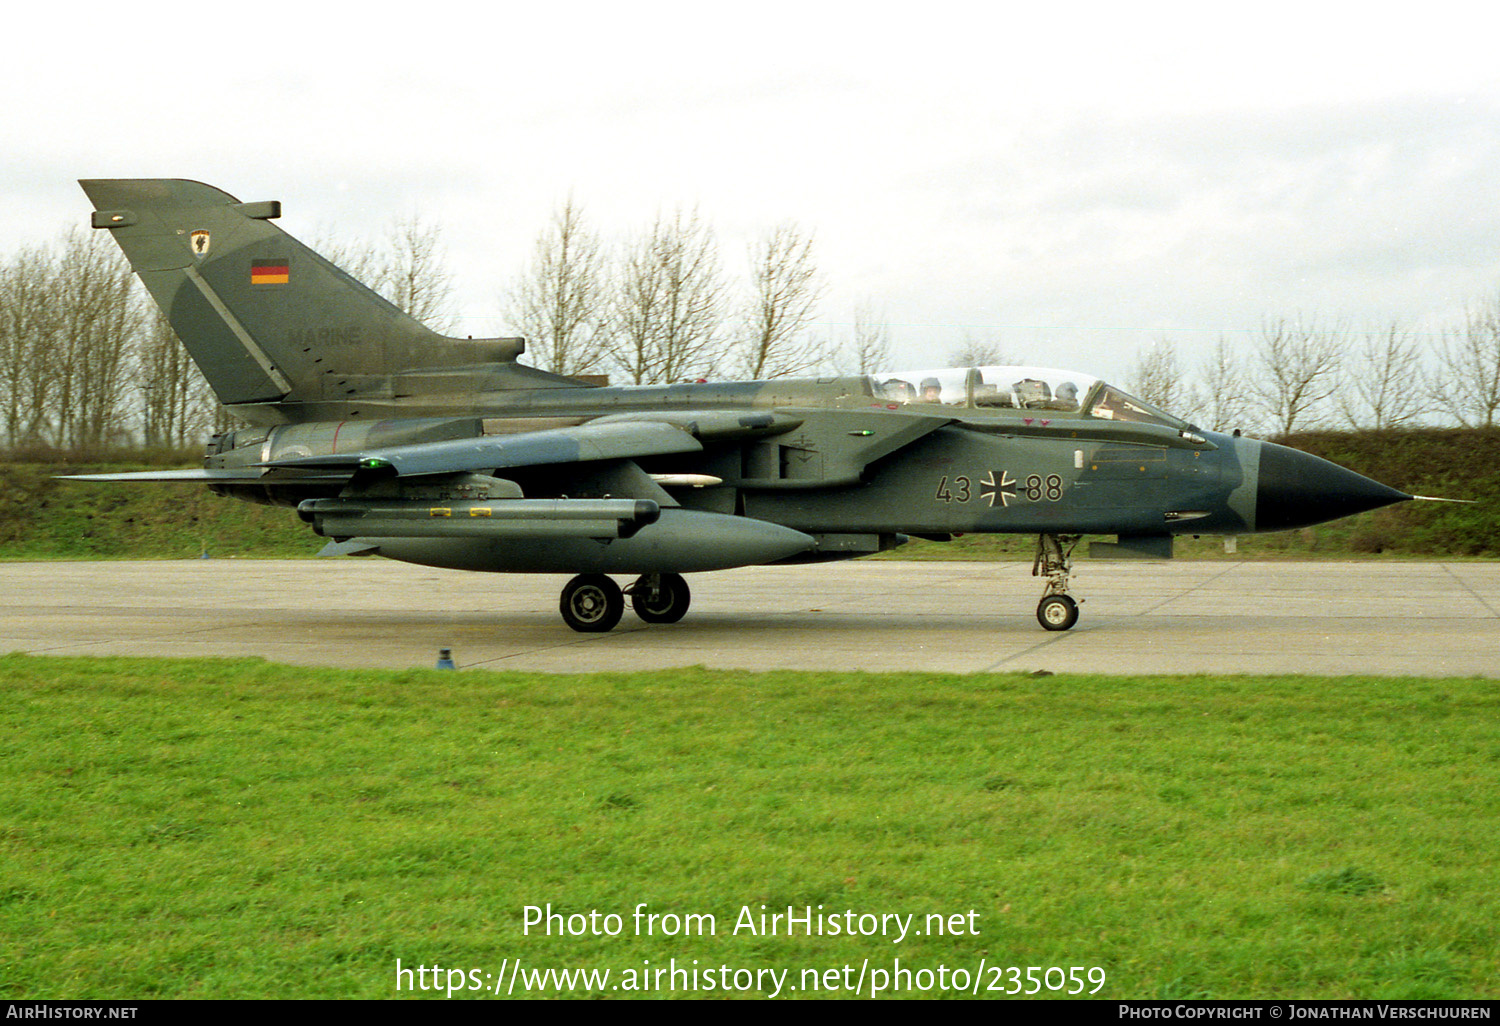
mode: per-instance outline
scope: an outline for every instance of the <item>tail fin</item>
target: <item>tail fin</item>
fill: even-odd
[[[521,339],[457,340],[435,333],[269,222],[280,215],[279,202],[243,203],[211,186],[187,180],[87,180],[79,182],[96,207],[92,225],[109,230],[224,404],[337,401],[392,397],[393,379],[405,373],[487,365],[508,364],[520,375],[509,387],[544,387],[580,383],[514,364],[525,345]],[[435,375],[458,383],[466,375]]]

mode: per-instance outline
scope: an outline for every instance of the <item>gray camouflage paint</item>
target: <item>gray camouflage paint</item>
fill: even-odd
[[[1158,422],[1108,420],[1072,411],[884,401],[869,378],[853,377],[600,388],[521,365],[522,339],[449,339],[426,328],[273,225],[278,203],[244,203],[208,185],[178,180],[94,180],[81,183],[96,207],[93,224],[110,230],[223,402],[253,426],[213,440],[202,477],[215,490],[249,500],[298,506],[316,529],[357,549],[428,565],[503,571],[677,574],[754,563],[848,558],[897,546],[913,535],[943,539],[959,533],[1115,534],[1159,551],[1172,534],[1250,533],[1263,527],[1269,492],[1259,468],[1270,443],[1200,431],[1166,416]],[[1281,449],[1274,491],[1277,527],[1321,520],[1408,497],[1307,455]],[[655,503],[661,516],[622,532],[618,518],[594,518],[575,504],[624,499]],[[480,503],[492,511],[451,528],[427,522],[423,511],[473,499],[480,478]],[[688,473],[715,482],[705,487],[664,486],[659,481]],[[554,505],[504,507],[522,498]]]

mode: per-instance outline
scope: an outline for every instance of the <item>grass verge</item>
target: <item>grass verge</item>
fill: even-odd
[[[1108,976],[1098,998],[1435,998],[1496,996],[1500,832],[1500,706],[1494,681],[1357,678],[1122,678],[676,671],[576,676],[291,668],[257,661],[0,658],[0,995],[7,997],[396,997],[400,964],[459,970],[486,984],[508,967],[606,970],[611,980],[562,991],[624,996],[630,973],[667,966],[785,971],[783,994],[807,995],[805,970],[964,968],[985,995],[998,978],[978,966],[1101,967]],[[916,936],[766,935],[733,927],[761,910],[836,913],[963,916],[976,932]],[[622,916],[620,936],[522,931],[526,905]],[[630,913],[643,902],[648,913],[714,916],[714,932],[638,934]]]

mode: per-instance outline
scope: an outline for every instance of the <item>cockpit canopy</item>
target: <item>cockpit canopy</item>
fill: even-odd
[[[1026,366],[984,366],[978,367],[876,373],[869,378],[874,397],[889,404],[928,404],[972,408],[1048,411],[1122,421],[1154,423],[1182,431],[1190,425],[1098,379],[1068,371]]]

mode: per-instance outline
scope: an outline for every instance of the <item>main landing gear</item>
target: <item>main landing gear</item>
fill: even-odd
[[[675,573],[642,575],[626,591],[630,594],[633,609],[642,620],[648,623],[674,623],[682,619],[690,606],[691,594],[687,583],[682,576]]]
[[[1064,631],[1074,626],[1079,616],[1078,603],[1068,592],[1072,552],[1081,536],[1042,534],[1038,539],[1032,574],[1046,579],[1046,587],[1037,609],[1037,620],[1048,631]]]
[[[691,602],[690,589],[682,576],[674,573],[643,575],[623,591],[612,579],[602,574],[584,574],[574,577],[562,590],[559,610],[566,624],[576,631],[588,633],[607,633],[618,624],[624,612],[624,596],[628,594],[636,614],[646,623],[675,623],[685,615]]]

